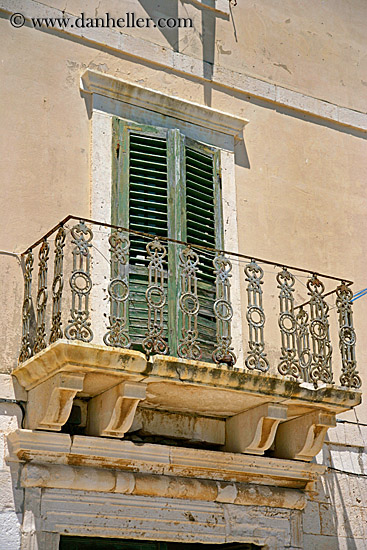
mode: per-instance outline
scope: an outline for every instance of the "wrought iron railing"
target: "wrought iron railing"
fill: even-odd
[[[356,338],[353,323],[351,281],[244,255],[221,251],[137,232],[108,224],[68,216],[24,253],[24,292],[22,336],[19,363],[24,362],[61,338],[74,341],[101,343],[106,346],[141,349],[148,356],[155,354],[168,354],[191,360],[207,360],[226,367],[266,373],[270,371],[301,382],[333,384],[333,367],[339,363],[340,383],[343,387],[360,388],[361,381],[356,368],[355,345]],[[267,353],[265,302],[271,305],[268,317],[277,328],[280,347],[271,361]],[[242,325],[247,325],[248,338],[243,359],[237,362],[237,348],[242,347]],[[273,287],[268,296],[263,291],[266,267],[274,271],[266,278]],[[37,288],[32,290],[35,257],[38,257]],[[231,297],[234,289],[241,298],[235,311]],[[340,352],[339,362],[334,351],[337,346]],[[236,266],[237,277],[233,277],[233,266]],[[232,330],[236,319],[237,334]],[[335,297],[335,305],[329,303]]]

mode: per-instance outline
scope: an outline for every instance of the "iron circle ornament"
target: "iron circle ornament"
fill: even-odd
[[[278,319],[279,326],[283,332],[284,331],[287,334],[293,334],[296,332],[297,328],[297,323],[295,317],[291,313],[283,312],[279,317],[279,321]],[[290,322],[290,326],[285,325],[288,322]]]
[[[247,311],[246,316],[247,319],[249,323],[251,323],[254,328],[263,328],[265,323],[265,315],[261,308],[257,306],[250,306]],[[254,319],[254,315],[258,315],[258,320]]]
[[[146,299],[149,304],[154,308],[162,308],[164,305],[166,301],[166,297],[164,291],[165,290],[157,285],[151,285],[146,291]]]
[[[77,270],[79,271],[74,271],[70,278],[70,285],[75,292],[81,295],[88,295],[92,287],[92,283],[89,275],[83,271]],[[84,281],[84,286],[80,286],[79,282],[80,280]]]
[[[233,315],[233,311],[232,307],[230,303],[224,299],[220,299],[215,301],[213,308],[216,316],[222,321],[229,321],[232,319]]]
[[[340,339],[344,345],[348,346],[352,346],[355,345],[356,341],[356,336],[355,332],[353,328],[348,326],[345,326],[340,328]]]
[[[112,280],[108,286],[108,292],[111,297],[117,302],[124,302],[127,298],[129,294],[129,289],[127,284],[126,281],[125,281],[121,279],[117,278],[113,280]]]
[[[63,288],[63,279],[61,275],[60,274],[55,276],[52,286],[52,290],[53,296],[58,296],[61,292]]]
[[[327,335],[327,330],[324,322],[320,320],[316,319],[310,322],[310,332],[312,336],[313,337],[317,340],[321,340],[320,341],[325,339]]]
[[[48,296],[47,290],[43,288],[43,289],[40,290],[37,295],[37,305],[40,309],[41,308],[46,304]]]
[[[191,315],[196,315],[198,312],[200,307],[198,297],[192,293],[188,292],[186,292],[180,296],[179,303],[181,308],[186,314]]]

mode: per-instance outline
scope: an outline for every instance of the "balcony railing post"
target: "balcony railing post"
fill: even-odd
[[[78,340],[86,342],[91,342],[93,338],[93,333],[90,327],[89,314],[89,297],[92,286],[92,282],[90,274],[91,260],[90,249],[92,245],[93,234],[91,230],[86,226],[84,221],[81,221],[71,229],[71,234],[73,238],[72,243],[75,245],[73,249],[73,269],[69,281],[72,294],[72,300],[69,323],[65,330],[65,337],[71,340]]]
[[[148,329],[142,345],[144,350],[148,356],[155,353],[160,354],[166,354],[168,351],[168,346],[164,338],[164,322],[163,310],[166,303],[166,294],[164,286],[164,267],[163,262],[167,255],[167,250],[157,237],[153,241],[148,243],[146,247],[148,262],[148,287],[145,294],[148,307]]]
[[[109,328],[103,338],[104,343],[109,346],[128,348],[131,344],[128,332],[128,307],[129,289],[127,273],[127,266],[130,242],[120,230],[110,234],[109,240],[111,257],[111,280],[108,286],[108,292],[110,304]]]
[[[181,279],[181,294],[179,298],[179,306],[182,313],[182,335],[178,347],[178,355],[183,358],[196,360],[200,360],[202,356],[202,352],[198,340],[198,328],[197,323],[200,306],[197,291],[197,276],[199,260],[198,254],[189,246],[182,250],[179,255],[180,259]]]
[[[49,244],[46,239],[42,244],[39,251],[38,287],[37,298],[37,321],[36,336],[34,346],[34,353],[36,354],[47,346],[46,341],[45,320],[48,295],[47,286],[47,277],[49,253]]]
[[[336,301],[337,311],[339,315],[339,345],[342,361],[342,373],[340,377],[340,381],[341,385],[357,389],[361,387],[361,378],[358,376],[355,351],[355,347],[356,337],[353,325],[353,317],[352,304],[351,300],[353,296],[352,290],[342,281],[341,285],[336,289],[337,296]]]
[[[299,364],[302,372],[302,377],[305,382],[309,382],[310,378],[309,374],[310,368],[312,361],[312,355],[310,347],[309,319],[309,315],[301,306],[298,313],[296,317],[297,325],[297,348]]]
[[[279,295],[280,309],[278,322],[281,334],[281,353],[280,362],[278,366],[279,373],[285,376],[291,376],[297,379],[301,378],[302,374],[297,356],[296,340],[297,332],[297,323],[294,312],[294,291],[295,277],[284,267],[281,272],[278,273],[276,277],[280,291]]]
[[[24,267],[24,295],[22,311],[22,336],[21,347],[19,357],[19,364],[30,358],[33,354],[31,343],[30,328],[30,323],[32,303],[31,289],[32,281],[32,275],[34,258],[32,251],[30,249],[25,258]]]
[[[253,258],[246,266],[244,270],[246,275],[246,281],[248,282],[247,291],[248,303],[246,316],[249,328],[249,351],[245,361],[246,367],[252,370],[254,369],[266,372],[269,368],[269,363],[264,351],[265,347],[264,336],[265,314],[263,308],[262,296],[263,292],[261,288],[263,275],[263,271]]]
[[[63,274],[63,266],[64,252],[63,250],[65,246],[66,233],[64,228],[60,226],[55,238],[54,261],[54,272],[52,288],[53,299],[52,310],[52,315],[50,335],[49,343],[52,343],[63,337],[61,313],[62,315],[62,296],[64,283]]]
[[[214,363],[225,363],[232,367],[236,362],[236,357],[231,346],[232,341],[231,330],[231,324],[233,316],[233,311],[231,303],[230,290],[230,281],[232,265],[229,259],[221,252],[216,255],[213,262],[215,268],[214,273],[216,277],[216,299],[213,308],[216,319],[216,334],[217,342],[212,356]]]
[[[329,307],[323,297],[323,293],[325,288],[323,283],[318,278],[315,274],[307,281],[307,287],[311,296],[310,303],[310,331],[312,343],[312,362],[310,368],[310,378],[316,388],[319,381],[327,383],[333,383],[333,376],[331,366],[332,349],[330,339],[330,334],[328,318]]]

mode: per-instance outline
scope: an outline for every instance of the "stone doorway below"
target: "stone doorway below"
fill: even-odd
[[[261,550],[262,547],[249,543],[208,544],[192,543],[162,542],[129,540],[121,539],[112,539],[88,537],[61,536],[59,550]]]

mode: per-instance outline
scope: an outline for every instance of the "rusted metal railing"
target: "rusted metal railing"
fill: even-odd
[[[271,365],[267,352],[264,282],[270,279],[264,272],[263,266],[273,266],[272,284],[278,289],[277,322],[280,335],[280,347],[276,367],[278,374],[302,382],[333,384],[333,356],[332,333],[337,333],[340,352],[340,382],[343,387],[359,388],[362,383],[357,371],[353,322],[351,281],[240,254],[207,248],[85,219],[68,216],[24,253],[24,292],[21,347],[18,362],[24,362],[61,338],[89,343],[96,340],[93,318],[98,315],[99,305],[93,297],[93,288],[102,287],[107,305],[100,342],[107,346],[141,349],[148,356],[155,354],[168,354],[187,359],[210,361],[223,366],[267,373]],[[246,355],[241,363],[237,362],[238,335],[233,332],[233,321],[236,316],[241,320],[241,313],[247,324],[248,338]],[[234,284],[239,290],[241,283],[248,298],[241,311],[234,311],[231,295]],[[295,298],[299,271],[307,275],[307,280],[301,291],[309,297],[298,305]],[[335,308],[338,326],[330,328],[330,306],[325,297],[336,296]],[[95,243],[94,227],[105,230],[104,254]],[[96,253],[105,261],[103,274],[94,268]],[[233,279],[233,264],[241,274],[239,282]],[[38,260],[36,285],[33,281],[35,255]],[[332,282],[334,289],[326,291],[325,282]],[[178,258],[174,272],[171,258]]]

